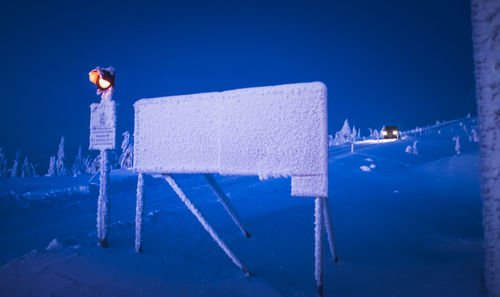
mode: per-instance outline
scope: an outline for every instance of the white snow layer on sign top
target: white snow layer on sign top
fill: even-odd
[[[327,196],[328,184],[327,88],[322,82],[315,82],[264,87],[250,88],[227,91],[147,99],[140,100],[135,103],[134,160],[134,169],[139,172],[148,173],[217,173],[225,175],[257,175],[262,179],[270,177],[292,177],[292,196]]]

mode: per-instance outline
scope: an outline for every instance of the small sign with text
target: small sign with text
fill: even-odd
[[[115,148],[116,128],[116,103],[113,101],[106,101],[108,102],[95,103],[90,105],[91,112],[90,125],[90,143],[89,150],[100,150],[113,149]]]

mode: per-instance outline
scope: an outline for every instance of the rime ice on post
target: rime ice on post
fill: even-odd
[[[107,238],[109,226],[108,185],[110,180],[109,173],[110,169],[107,150],[115,149],[116,120],[116,104],[112,99],[112,95],[114,91],[114,71],[113,67],[103,68],[98,67],[89,73],[89,80],[97,85],[97,94],[101,94],[101,99],[100,103],[94,103],[90,105],[91,112],[90,123],[90,143],[89,150],[100,150],[100,183],[97,212],[97,233],[101,246],[108,247]]]
[[[235,211],[227,198],[210,174],[215,173],[223,175],[255,175],[262,179],[270,177],[291,177],[291,196],[317,197],[317,232],[321,231],[316,241],[316,273],[318,285],[322,284],[322,255],[320,241],[323,228],[327,230],[332,257],[336,257],[329,211],[324,211],[328,194],[328,169],[327,94],[326,86],[320,82],[306,83],[263,87],[139,100],[134,104],[135,112],[134,149],[134,170],[139,173],[162,174],[187,207],[235,264],[245,272],[244,266],[228,248],[182,191],[171,175],[175,173],[204,173],[209,183],[237,226],[246,234]],[[351,131],[346,120],[345,125],[345,133],[350,142],[355,136],[355,129]],[[135,238],[140,247],[140,231]]]
[[[225,194],[222,189],[218,184],[215,179],[211,174],[206,174],[204,175],[212,189],[218,198],[218,201],[223,205],[226,210],[230,215],[233,221],[238,227],[241,231],[245,237],[249,238],[250,236],[249,232],[244,228],[238,215],[230,203],[229,200]]]
[[[471,0],[471,6],[475,69],[478,112],[480,128],[481,176],[481,190],[483,213],[484,241],[485,253],[485,281],[489,297],[500,296],[500,176],[499,172],[500,160],[498,153],[500,149],[500,78],[499,73],[500,57],[499,53],[500,45],[499,33],[500,27],[500,2],[496,0]]]
[[[137,193],[136,211],[136,215],[135,222],[136,226],[135,248],[136,252],[141,253],[142,251],[142,242],[143,228],[144,218],[143,214],[144,208],[144,183],[143,174],[139,172],[138,176]]]

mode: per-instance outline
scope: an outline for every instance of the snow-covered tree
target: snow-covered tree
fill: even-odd
[[[28,159],[28,157],[25,157],[23,164],[21,168],[21,177],[32,177],[32,170],[31,165]]]
[[[108,150],[107,153],[107,157],[108,165],[110,169],[115,169],[120,168],[119,165],[119,157],[116,151],[117,150]]]
[[[129,168],[133,166],[133,145],[130,140],[130,135],[129,131],[125,131],[123,134],[123,141],[121,145],[121,146],[122,153],[119,160],[120,166],[120,168]]]
[[[76,155],[74,163],[72,167],[72,173],[73,177],[75,177],[85,174],[85,169],[82,157],[82,149],[80,145],[79,148],[77,155]]]
[[[352,138],[352,132],[347,119],[346,119],[341,130],[337,132],[336,131],[335,137],[333,141],[335,145],[338,145],[346,143],[350,143]]]
[[[379,134],[378,130],[375,129],[373,132],[373,137],[375,137],[377,141],[377,144],[379,139]]]
[[[500,92],[500,76],[498,70],[500,63],[500,37],[500,0],[472,0],[471,5],[476,85],[476,91],[479,121],[480,125],[481,183],[481,192],[483,207],[483,217],[485,256],[485,279],[489,297],[500,296],[500,172],[500,159],[498,155],[500,148]]]
[[[417,144],[418,141],[414,141],[413,146],[408,145],[405,150],[406,153],[415,154],[413,155],[418,155]]]
[[[37,171],[38,165],[39,164],[34,164],[30,162],[31,176],[34,177],[39,177],[39,175]]]
[[[56,158],[55,156],[51,156],[50,158],[48,171],[46,175],[47,176],[51,177],[56,176]]]
[[[455,143],[455,150],[457,155],[460,155],[460,137],[458,136],[453,137],[452,139]]]
[[[12,167],[11,168],[10,173],[10,177],[18,177],[19,175],[19,161],[21,153],[21,149],[18,149],[16,153],[15,159]]]
[[[65,154],[64,148],[65,144],[65,140],[63,135],[61,138],[58,150],[56,164],[56,172],[57,176],[68,176],[67,172]]]
[[[99,171],[100,167],[100,162],[101,164],[100,158],[101,160],[100,154],[98,154],[95,159],[91,162],[90,167],[91,172],[92,170],[92,174],[93,174]]]
[[[471,134],[472,132],[472,136],[470,138],[471,141],[475,142],[479,142],[479,140],[476,129],[472,129]]]
[[[0,147],[0,177],[7,177],[8,175],[8,171],[7,158],[3,147]]]
[[[88,155],[84,158],[83,164],[84,162],[85,173],[89,175],[95,174],[96,173],[98,168],[93,166],[96,165],[96,166],[98,165],[94,164],[94,160]]]
[[[328,142],[329,146],[333,146],[334,145],[333,136],[332,135],[328,135],[329,142],[328,140]]]

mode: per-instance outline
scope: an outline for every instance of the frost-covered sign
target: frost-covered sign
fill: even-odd
[[[100,103],[94,103],[90,105],[91,112],[90,131],[90,144],[89,149],[94,150],[100,150],[113,149],[115,148],[116,126],[116,102],[109,100],[104,100]]]
[[[327,122],[327,88],[322,82],[314,82],[205,93],[138,100],[134,105],[135,112],[134,149],[134,170],[139,173],[137,193],[135,251],[142,252],[143,198],[143,174],[161,174],[182,201],[231,260],[247,275],[252,275],[249,271],[228,247],[182,190],[173,177],[172,173],[203,173],[222,204],[246,237],[250,236],[241,224],[237,214],[223,191],[210,174],[217,173],[224,175],[256,175],[263,179],[270,177],[291,177],[291,195],[296,196],[315,196],[315,273],[318,295],[322,296],[323,268],[323,229],[327,233],[329,245],[333,258],[337,261],[328,201],[328,145]]]
[[[319,82],[294,84],[241,89],[226,91],[138,100],[135,104],[134,168],[137,172],[146,173],[217,173],[225,175],[256,175],[263,179],[270,177],[292,177],[292,196],[328,197],[328,144],[327,121],[327,90],[325,85]]]

